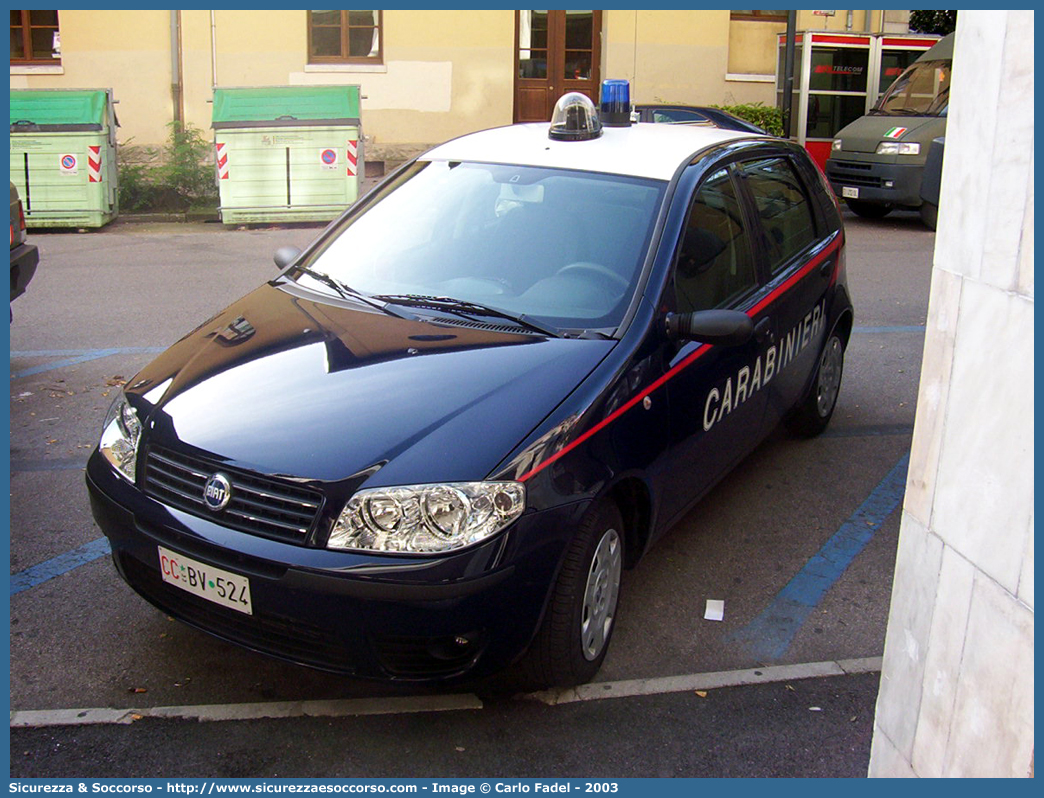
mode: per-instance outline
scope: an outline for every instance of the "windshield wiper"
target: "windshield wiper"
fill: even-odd
[[[409,294],[382,294],[374,295],[374,299],[382,300],[396,304],[414,307],[424,307],[452,312],[462,316],[473,315],[490,316],[509,320],[538,333],[551,337],[562,337],[559,331],[535,321],[524,314],[513,314],[503,310],[477,303],[444,296],[433,296]]]
[[[343,298],[356,300],[393,316],[404,319],[414,319],[413,314],[407,314],[390,309],[387,302],[383,302],[360,292],[328,274],[303,265],[292,266],[293,270],[307,274],[323,284],[333,289]]]

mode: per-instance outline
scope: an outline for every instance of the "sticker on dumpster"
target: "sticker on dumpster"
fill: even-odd
[[[320,154],[320,161],[322,169],[333,170],[337,168],[338,156],[336,150],[328,148],[322,150]]]
[[[64,174],[73,175],[78,174],[78,164],[77,157],[72,154],[64,154],[60,156],[60,173]]]
[[[88,182],[95,183],[101,182],[101,159],[100,146],[88,145]]]
[[[348,140],[346,149],[347,163],[347,167],[346,172],[349,177],[353,177],[357,175],[358,144],[358,140]]]
[[[228,157],[225,143],[220,142],[216,142],[216,163],[218,171],[218,176],[220,180],[224,180],[229,179],[229,174]]]

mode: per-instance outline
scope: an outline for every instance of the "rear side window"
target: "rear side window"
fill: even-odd
[[[757,285],[757,280],[749,233],[744,223],[737,192],[727,169],[722,169],[709,176],[696,192],[679,247],[675,278],[676,299],[679,312],[689,312],[730,306]]]
[[[785,158],[777,157],[740,164],[746,179],[746,184],[752,195],[767,239],[769,268],[773,274],[783,269],[792,258],[804,250],[816,240],[816,232],[814,214],[805,189],[791,165]]]

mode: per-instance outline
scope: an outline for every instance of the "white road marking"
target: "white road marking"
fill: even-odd
[[[605,699],[694,691],[737,686],[880,671],[882,657],[763,667],[749,669],[613,682],[591,683],[568,689],[543,691],[525,696],[550,705]]]
[[[473,694],[448,694],[427,696],[374,698],[152,707],[128,709],[95,708],[11,711],[10,728],[115,724],[126,725],[145,718],[160,718],[205,721],[220,721],[307,717],[342,717],[468,710],[481,710],[485,705]],[[594,683],[573,688],[532,693],[522,697],[553,705],[585,701],[672,693],[881,671],[882,657],[864,658],[634,680]]]
[[[108,724],[129,724],[144,718],[170,718],[203,721],[249,720],[267,718],[310,717],[339,717],[483,709],[483,702],[472,694],[425,696],[277,702],[154,707],[129,709],[100,708],[12,711],[10,721],[11,728]]]

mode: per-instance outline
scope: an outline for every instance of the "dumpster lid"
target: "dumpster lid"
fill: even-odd
[[[313,126],[319,124],[358,124],[360,115],[359,85],[345,85],[341,86],[290,86],[243,88],[214,88],[212,128],[274,126]]]
[[[10,116],[11,132],[30,130],[50,132],[103,130],[107,122],[108,90],[11,90],[10,95]]]

